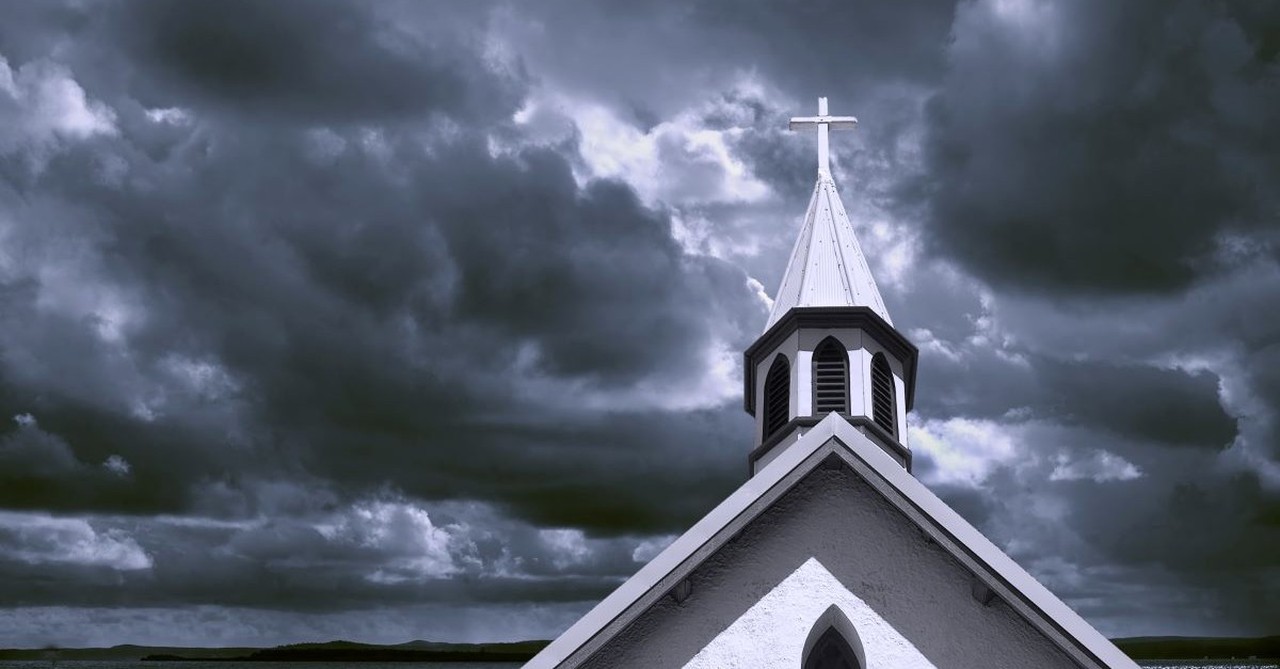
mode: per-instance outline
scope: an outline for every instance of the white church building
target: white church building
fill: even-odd
[[[791,129],[816,127],[819,147],[819,176],[764,333],[745,352],[744,406],[757,424],[748,481],[525,665],[528,669],[573,668],[967,669],[1136,668],[1136,664],[912,476],[906,421],[914,393],[918,350],[893,326],[835,187],[828,165],[828,129],[855,126],[855,118],[828,116],[824,97],[817,116],[791,119]]]

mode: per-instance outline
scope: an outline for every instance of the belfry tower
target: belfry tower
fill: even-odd
[[[649,669],[654,667],[772,669],[992,669],[1138,669],[1137,665],[912,475],[905,419],[912,402],[918,351],[892,324],[833,183],[828,164],[828,129],[855,126],[855,118],[827,116],[826,99],[819,99],[819,116],[792,119],[791,128],[816,127],[820,161],[817,182],[765,331],[745,353],[746,408],[758,421],[750,478],[534,657],[525,669]]]
[[[896,461],[910,471],[912,454],[907,444],[906,413],[912,409],[918,351],[893,325],[830,174],[828,142],[829,128],[856,128],[856,118],[828,115],[826,98],[819,98],[819,116],[791,118],[790,129],[816,128],[818,136],[818,178],[764,333],[745,352],[744,409],[756,418],[755,446],[748,457],[752,476],[830,413],[837,413],[886,451]]]

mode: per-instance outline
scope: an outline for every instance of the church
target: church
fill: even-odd
[[[828,169],[828,129],[855,127],[856,118],[828,115],[824,97],[817,116],[792,119],[789,127],[817,129],[819,176],[764,332],[744,353],[744,405],[756,425],[746,482],[525,665],[528,669],[573,668],[969,669],[1136,668],[1136,664],[912,476],[906,421],[916,390],[917,348],[893,326]]]

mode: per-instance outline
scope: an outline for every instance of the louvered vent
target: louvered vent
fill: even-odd
[[[830,412],[848,413],[848,381],[849,369],[847,352],[841,344],[833,338],[827,338],[816,348],[813,358],[814,394],[815,415],[820,417]]]
[[[766,378],[764,390],[764,412],[763,423],[765,440],[782,427],[789,421],[789,385],[790,375],[789,364],[785,356],[778,355],[770,368]]]
[[[871,374],[873,422],[896,437],[894,413],[896,405],[893,378],[887,360],[883,353],[878,353],[872,358]]]

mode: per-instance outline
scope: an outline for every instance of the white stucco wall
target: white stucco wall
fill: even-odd
[[[851,592],[815,558],[810,558],[708,644],[686,665],[685,669],[724,669],[730,667],[798,667],[809,632],[832,603],[846,616],[858,636],[848,642],[861,646],[867,667],[935,669],[934,665],[920,651],[861,598]]]
[[[813,399],[812,395],[813,379],[812,368],[813,360],[813,354],[812,350],[801,349],[796,352],[796,367],[794,377],[796,382],[792,389],[793,403],[793,416],[809,416],[813,414]]]
[[[1052,669],[1078,666],[1047,638],[998,598],[985,606],[971,595],[972,574],[860,478],[842,466],[817,468],[689,575],[691,594],[681,605],[665,596],[602,647],[582,666],[618,668],[635,667],[800,668],[800,652],[814,619],[834,603],[853,623],[866,655],[868,669]]]

